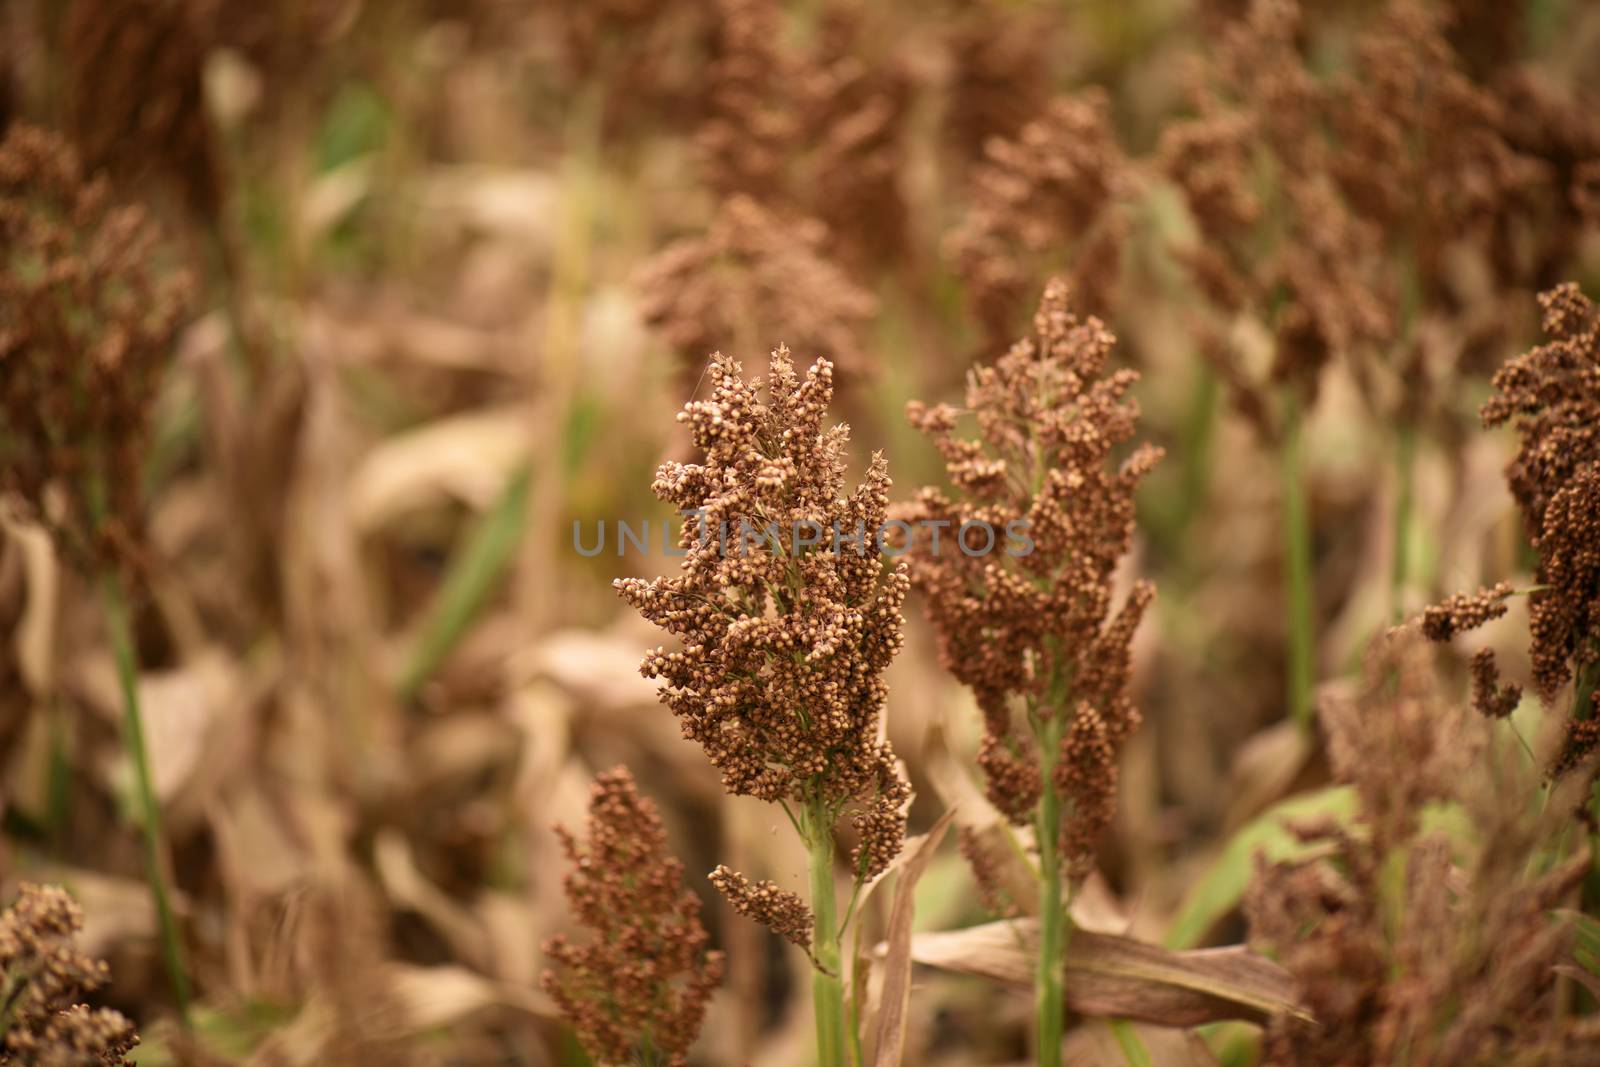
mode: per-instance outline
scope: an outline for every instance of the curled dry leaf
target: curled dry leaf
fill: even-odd
[[[521,989],[491,980],[462,966],[421,966],[390,963],[385,966],[388,988],[400,1003],[411,1032],[419,1033],[456,1023],[476,1013],[493,1008],[507,1007],[543,1017],[555,1017],[554,1006],[545,995],[534,989]]]
[[[424,875],[416,864],[407,841],[394,830],[383,830],[374,842],[374,858],[380,882],[395,906],[411,909],[424,918],[451,946],[457,957],[477,966],[488,967],[492,954],[486,932],[475,915],[460,905]]]
[[[0,509],[0,525],[19,553],[26,582],[26,605],[13,637],[18,666],[24,683],[35,698],[47,696],[54,687],[54,640],[59,589],[59,566],[48,535],[39,525],[18,519]]]
[[[1128,1019],[1168,1026],[1191,1026],[1232,1019],[1261,1022],[1286,1012],[1309,1018],[1293,997],[1292,979],[1280,966],[1242,945],[1178,952],[1128,938],[1080,930],[1073,933],[1067,948],[1065,994],[1068,1007],[1080,1014]],[[1026,919],[981,925],[963,930],[917,935],[912,942],[912,959],[930,966],[989,978],[1008,984],[1026,987],[1033,985],[1038,928],[1037,920]]]
[[[531,437],[524,408],[508,407],[440,419],[412,431],[392,437],[372,449],[352,474],[348,487],[351,516],[358,531],[375,531],[402,513],[447,498],[459,499],[479,510],[487,509],[503,490],[514,469],[526,460]]]

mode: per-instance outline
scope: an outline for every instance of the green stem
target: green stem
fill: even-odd
[[[527,517],[532,468],[524,462],[511,475],[498,501],[475,525],[459,551],[451,559],[448,571],[429,609],[422,630],[402,670],[397,687],[402,700],[412,702],[477,619],[502,580],[520,542]]]
[[[1595,716],[1595,697],[1600,688],[1600,663],[1591,663],[1579,670],[1575,679],[1572,718],[1579,721],[1587,721]]]
[[[1125,1063],[1130,1067],[1155,1067],[1148,1049],[1132,1024],[1124,1019],[1112,1019],[1107,1024],[1119,1047]]]
[[[1064,1025],[1065,919],[1059,849],[1061,818],[1060,798],[1053,781],[1063,728],[1059,709],[1051,709],[1051,715],[1043,721],[1041,733],[1041,773],[1043,787],[1036,815],[1037,842],[1040,859],[1040,933],[1036,966],[1036,1062],[1039,1067],[1060,1067]]]
[[[814,918],[813,943],[813,997],[817,1042],[817,1067],[845,1067],[844,1004],[839,933],[836,923],[836,911],[832,822],[826,803],[820,799],[811,801],[805,812],[806,840],[809,851],[810,902]]]
[[[1287,404],[1282,455],[1282,478],[1287,592],[1288,598],[1289,658],[1288,699],[1291,719],[1304,730],[1311,730],[1314,663],[1313,577],[1311,555],[1311,534],[1305,482],[1302,415],[1298,400],[1291,395]]]
[[[142,825],[146,874],[156,907],[164,959],[180,1016],[186,1027],[188,1023],[189,985],[179,933],[169,899],[164,872],[160,813],[153,782],[138,695],[137,677],[138,673],[129,614],[119,579],[115,574],[107,574],[102,581],[102,597],[112,643],[123,704],[125,741],[135,773],[136,794]]]
[[[1406,587],[1410,579],[1410,559],[1412,514],[1414,506],[1416,436],[1414,427],[1403,423],[1398,431],[1395,456],[1397,480],[1397,494],[1393,533],[1393,568],[1391,574],[1391,614],[1394,622],[1399,623],[1404,617]]]

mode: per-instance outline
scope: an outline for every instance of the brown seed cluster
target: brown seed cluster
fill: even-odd
[[[945,136],[961,162],[978,163],[992,138],[1012,139],[1025,124],[1043,112],[1049,99],[1051,26],[1047,13],[1037,8],[1020,8],[999,0],[980,0],[959,5],[960,15],[946,34],[949,76],[944,113]]]
[[[140,208],[114,204],[104,181],[87,179],[75,154],[61,140],[39,129],[16,124],[0,146],[0,406],[6,425],[0,440],[0,487],[21,495],[57,533],[70,558],[87,567],[135,565],[142,528],[142,467],[152,406],[188,302],[187,279],[158,269],[159,231]]]
[[[1003,918],[1014,918],[1020,914],[1020,909],[1003,880],[1000,869],[1000,860],[980,833],[972,827],[964,825],[959,828],[958,837],[959,852],[973,874],[983,906],[990,914]]]
[[[1550,701],[1576,675],[1590,707],[1575,708],[1569,747],[1561,762],[1576,762],[1592,747],[1591,728],[1579,724],[1591,718],[1596,672],[1600,670],[1600,311],[1570,282],[1540,296],[1547,342],[1507,362],[1494,377],[1495,394],[1480,410],[1485,426],[1514,425],[1520,448],[1505,474],[1539,558],[1536,574],[1537,587],[1530,595],[1531,654],[1535,684],[1541,696]]]
[[[1307,405],[1315,398],[1323,368],[1335,357],[1353,356],[1385,343],[1393,331],[1392,314],[1374,275],[1382,252],[1379,227],[1353,210],[1337,183],[1332,161],[1339,155],[1326,140],[1325,95],[1299,51],[1300,12],[1292,0],[1255,0],[1246,16],[1223,30],[1207,80],[1197,91],[1197,118],[1166,129],[1156,156],[1157,169],[1181,191],[1197,227],[1197,241],[1176,251],[1189,268],[1199,291],[1225,319],[1246,310],[1269,328],[1275,341],[1268,382],[1255,380],[1236,366],[1223,375],[1231,389],[1258,394],[1236,400],[1243,407],[1269,414],[1276,406],[1263,395],[1270,384],[1287,389]],[[1236,357],[1225,345],[1206,344],[1208,354],[1231,362]]]
[[[737,912],[767,927],[774,933],[809,952],[814,932],[814,918],[809,908],[797,894],[783,890],[771,881],[750,882],[745,876],[720,864],[709,876],[709,880]]]
[[[1506,718],[1516,710],[1522,697],[1522,688],[1514,684],[1502,684],[1493,649],[1484,648],[1475,653],[1470,666],[1473,706],[1481,713],[1491,718]]]
[[[907,218],[899,185],[904,166],[903,135],[911,101],[911,83],[901,63],[892,55],[862,60],[871,50],[873,6],[852,0],[836,0],[820,5],[813,46],[804,49],[790,46],[786,12],[777,0],[720,0],[713,56],[707,74],[707,115],[696,137],[708,188],[720,199],[744,193],[786,218],[818,220],[827,226],[840,260],[858,265],[882,262],[905,247]]]
[[[1033,334],[969,376],[966,407],[977,418],[978,438],[957,437],[957,409],[912,404],[910,418],[940,448],[956,496],[925,488],[909,517],[941,526],[946,538],[936,549],[930,537],[914,545],[914,583],[925,594],[944,666],[975,692],[987,728],[979,759],[987,774],[989,796],[1008,817],[1021,824],[1029,818],[1043,784],[1034,740],[1015,720],[1023,707],[1035,721],[1066,715],[1055,779],[1049,783],[1069,803],[1062,843],[1073,863],[1085,863],[1115,804],[1115,754],[1140,721],[1129,691],[1131,639],[1155,589],[1140,581],[1116,608],[1112,576],[1133,542],[1135,488],[1162,455],[1158,448],[1142,444],[1118,465],[1112,455],[1136,433],[1138,408],[1127,396],[1138,375],[1131,370],[1107,371],[1115,338],[1097,318],[1081,319],[1069,309],[1067,285],[1052,280],[1035,315]],[[1023,530],[1032,548],[1017,540],[986,554],[967,554],[957,540],[968,523],[986,523],[995,530]]]
[[[83,926],[82,910],[61,888],[24,883],[17,901],[0,916],[0,989],[5,994],[0,1004],[0,1064],[22,1067],[128,1067],[127,1055],[140,1040],[130,1021],[110,1009],[92,1009],[77,1002],[79,997],[106,984],[110,975],[106,964],[79,953],[72,942]]]
[[[208,119],[202,83],[205,48],[195,26],[195,9],[190,3],[167,0],[74,0],[67,11],[63,33],[69,76],[70,126],[86,165],[93,171],[106,170],[133,184],[155,177],[172,182],[195,217],[210,222],[219,218],[223,187],[217,151]]]
[[[873,296],[855,284],[827,255],[827,229],[814,220],[789,222],[749,196],[735,195],[724,203],[706,234],[684,238],[663,249],[644,267],[639,280],[642,316],[677,353],[692,386],[701,377],[705,353],[731,338],[754,348],[759,337],[776,335],[790,338],[801,349],[818,353],[851,373],[865,373],[869,363],[858,339],[877,306]]]
[[[1085,295],[1092,310],[1104,313],[1113,302],[1127,222],[1118,200],[1126,184],[1128,165],[1115,139],[1106,95],[1098,89],[1052,101],[1041,115],[1024,125],[1015,138],[987,141],[984,159],[973,173],[970,214],[950,239],[950,252],[989,343],[1001,349],[1021,323],[1037,277],[1065,270],[1075,290]]]
[[[1456,634],[1474,630],[1487,622],[1504,616],[1508,609],[1506,599],[1514,592],[1511,582],[1503,581],[1490,588],[1480,589],[1476,594],[1455,594],[1438,604],[1431,605],[1425,609],[1422,621],[1422,633],[1431,641],[1448,641]]]
[[[1298,829],[1301,837],[1324,846],[1316,858],[1276,865],[1260,861],[1245,902],[1253,944],[1272,951],[1296,979],[1314,1022],[1284,1017],[1269,1023],[1261,1061],[1279,1067],[1333,1067],[1356,1063],[1398,1063],[1429,1065],[1592,1062],[1600,1050],[1600,1037],[1555,1013],[1557,970],[1569,949],[1571,929],[1549,915],[1589,869],[1586,854],[1550,869],[1537,858],[1546,855],[1553,824],[1533,822],[1537,779],[1519,772],[1521,755],[1496,749],[1487,722],[1440,698],[1428,648],[1413,625],[1382,638],[1368,657],[1362,689],[1356,699],[1323,703],[1335,777],[1356,789],[1363,836],[1332,820]],[[1423,826],[1423,808],[1434,803],[1458,804],[1479,832],[1470,845]],[[1499,761],[1495,775],[1483,775],[1484,761]]]
[[[718,355],[709,367],[710,399],[688,403],[678,418],[687,423],[703,462],[663,464],[652,487],[659,498],[699,517],[686,523],[679,545],[687,554],[677,576],[617,581],[618,592],[640,613],[681,640],[679,649],[657,648],[641,664],[644,675],[666,681],[660,697],[681,722],[684,736],[701,744],[731,794],[825,808],[836,816],[852,808],[859,837],[854,866],[864,878],[880,872],[900,850],[909,789],[879,728],[886,691],[882,673],[902,645],[900,609],[910,582],[903,565],[891,567],[881,538],[890,484],[884,458],[876,454],[860,487],[842,497],[848,426],[822,427],[833,391],[832,364],[819,359],[801,381],[784,346],[772,354],[767,389],[758,378],[746,382],[737,363]]]
[[[722,953],[708,950],[709,937],[699,918],[700,900],[684,886],[682,865],[667,852],[665,829],[654,803],[639,794],[627,768],[620,767],[597,776],[592,789],[585,839],[581,842],[563,828],[557,830],[572,867],[563,884],[575,920],[591,934],[581,946],[559,935],[543,947],[555,966],[543,976],[543,985],[591,1053],[606,1063],[631,1063],[647,1051],[676,1067],[683,1067],[724,969]]]

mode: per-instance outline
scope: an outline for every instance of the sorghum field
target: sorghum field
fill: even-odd
[[[1522,1067],[1600,1064],[1600,313],[1600,5],[1573,0],[0,0],[0,1065],[7,1067],[579,1067]]]

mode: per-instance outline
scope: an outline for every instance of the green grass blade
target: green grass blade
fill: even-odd
[[[512,560],[524,529],[532,476],[531,466],[525,463],[514,472],[500,498],[474,528],[463,547],[452,558],[451,563],[401,675],[398,688],[402,698],[410,702],[441,665],[478,616]]]

